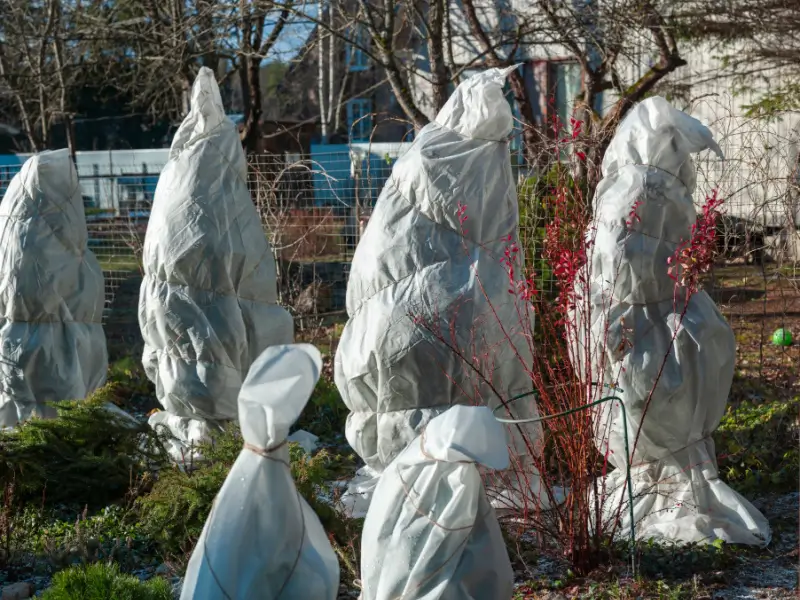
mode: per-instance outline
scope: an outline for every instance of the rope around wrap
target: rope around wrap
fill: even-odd
[[[286,461],[271,456],[272,453],[287,445],[288,440],[284,440],[284,441],[272,447],[264,448],[245,442],[243,448],[266,459],[281,463],[290,466]]]
[[[433,461],[442,462],[448,462],[456,464],[476,464],[475,461],[466,460],[452,461],[445,461],[441,459],[437,459],[428,453],[425,448],[425,438],[427,427],[421,431],[420,437],[420,451],[423,456],[428,459]]]
[[[408,484],[403,478],[399,467],[394,467],[402,486],[405,497],[418,515],[426,519],[433,525],[449,533],[466,532],[464,538],[447,558],[439,566],[421,580],[408,592],[412,592],[421,588],[445,569],[450,562],[459,555],[470,539],[470,533],[475,525],[475,521],[471,524],[463,527],[451,528],[444,526],[419,507],[412,497]],[[438,463],[476,465],[475,461],[464,460],[458,461],[446,461],[438,459],[428,454],[424,448],[425,428],[420,435],[420,451],[425,458]],[[487,511],[480,515],[476,515],[476,519],[485,519],[492,511],[491,504]],[[404,594],[391,600],[403,600],[410,597]]]
[[[306,533],[305,511],[303,509],[302,499],[298,490],[296,488],[296,496],[301,518],[302,531],[298,551],[291,568],[273,600],[279,600],[296,569],[300,559],[305,541]],[[272,447],[264,448],[245,442],[243,448],[261,457],[284,465],[290,469],[290,464],[283,460],[270,456],[271,453],[276,451],[288,444],[288,439]],[[203,537],[203,560],[212,576],[220,591],[224,596],[225,600],[233,600],[233,598],[227,593],[212,566],[207,545],[207,537]],[[208,519],[209,523],[216,508],[216,498]]]

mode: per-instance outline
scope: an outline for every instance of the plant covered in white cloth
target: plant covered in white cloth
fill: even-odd
[[[217,497],[188,565],[181,596],[182,600],[265,600],[292,599],[335,600],[339,591],[340,570],[337,558],[318,517],[299,493],[292,479],[287,434],[307,403],[320,376],[322,360],[318,350],[311,344],[273,346],[262,353],[253,364],[239,394],[239,412],[244,448],[231,469]]]
[[[410,149],[396,162],[354,255],[347,290],[348,319],[335,358],[335,382],[350,412],[346,427],[347,440],[366,464],[343,496],[343,503],[353,516],[363,516],[381,472],[409,444],[432,418],[456,404],[482,404],[492,406],[531,389],[529,374],[533,351],[529,320],[519,318],[528,305],[509,292],[509,275],[500,263],[509,244],[518,240],[518,208],[515,182],[510,163],[508,141],[513,128],[512,110],[502,91],[509,70],[488,69],[461,83],[434,120],[420,131]],[[538,473],[529,461],[542,432],[539,424],[510,429],[515,468],[512,487],[538,487]],[[530,399],[517,405],[516,417],[536,416],[536,404]]]
[[[212,71],[204,67],[198,74],[192,90],[191,110],[175,134],[167,162],[158,181],[144,246],[144,277],[140,293],[139,320],[145,346],[142,363],[149,378],[155,383],[158,400],[166,410],[150,416],[153,427],[166,426],[174,438],[171,451],[175,459],[184,460],[187,449],[225,421],[236,419],[238,391],[252,362],[268,346],[293,342],[293,323],[290,314],[277,304],[276,265],[259,216],[248,192],[246,159],[235,124],[225,116],[220,93]]]
[[[610,144],[602,164],[603,177],[596,190],[593,227],[587,235],[589,279],[588,290],[581,288],[573,317],[579,338],[574,359],[595,383],[613,387],[627,410],[633,489],[633,516],[638,538],[683,542],[710,542],[718,539],[731,543],[766,544],[770,538],[769,522],[747,501],[720,480],[712,435],[724,414],[734,372],[736,345],[732,330],[707,293],[688,283],[697,279],[675,272],[675,267],[703,270],[700,249],[691,246],[714,241],[698,234],[709,228],[695,223],[698,215],[692,198],[696,180],[691,154],[710,149],[722,155],[709,130],[695,119],[671,107],[664,98],[654,97],[641,102],[626,116]],[[601,483],[603,519],[619,519],[618,533],[626,534],[630,526],[625,474],[626,454],[621,410],[617,403],[600,405],[595,412],[596,445],[615,469]]]
[[[99,263],[87,246],[88,238],[82,195],[76,170],[67,149],[40,153],[27,160],[11,181],[0,206],[0,427],[12,427],[34,416],[49,418],[56,417],[56,410],[44,404],[57,401],[82,399],[105,383],[108,359],[105,335],[101,324],[104,301],[104,279]]]
[[[457,405],[431,420],[423,431],[385,470],[378,484],[364,523],[361,551],[362,600],[484,600],[509,600],[513,594],[514,575],[499,524],[485,491],[477,465],[493,469],[505,469],[509,463],[508,449],[504,440],[504,430],[487,407]]]

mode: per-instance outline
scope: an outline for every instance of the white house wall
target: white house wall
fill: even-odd
[[[683,46],[681,53],[688,64],[671,75],[659,93],[667,94],[675,105],[700,120],[712,130],[726,157],[726,161],[719,161],[708,152],[698,159],[698,192],[695,197],[699,204],[706,194],[715,188],[726,201],[726,211],[730,215],[768,226],[784,226],[793,218],[800,222],[800,209],[790,193],[789,182],[797,162],[800,113],[788,113],[777,119],[770,121],[745,116],[746,106],[755,102],[768,88],[764,82],[748,93],[736,93],[736,83],[726,72],[719,55],[742,49],[737,47],[718,48],[709,43]],[[620,67],[624,85],[630,85],[643,75],[655,57],[648,57],[644,50]],[[605,97],[606,108],[617,101],[612,92]]]
[[[726,161],[720,161],[708,154],[699,157],[697,202],[702,203],[705,195],[715,188],[726,201],[728,213],[736,217],[771,226],[785,226],[793,220],[800,222],[800,204],[790,192],[790,178],[797,164],[800,115],[793,112],[773,121],[745,117],[745,106],[754,103],[767,88],[766,82],[754,91],[746,94],[734,94],[735,82],[726,73],[719,55],[737,48],[716,48],[710,43],[685,43],[680,54],[689,62],[669,77],[658,93],[665,94],[680,108],[699,119],[712,129],[726,157]],[[481,59],[479,46],[471,34],[459,2],[455,0],[450,3],[450,20],[452,29],[454,62],[458,65],[470,65]],[[630,85],[637,81],[657,59],[649,40],[643,39],[640,52],[633,52],[617,64],[624,84]],[[550,43],[543,37],[532,36],[519,50],[520,60],[555,60],[569,58],[570,52],[559,44]],[[495,32],[503,24],[497,0],[478,0],[477,10],[487,32]],[[412,88],[422,110],[431,118],[435,117],[430,83],[422,76],[412,77]],[[508,0],[517,14],[532,14],[529,0]],[[604,105],[607,109],[617,100],[612,91],[604,93]],[[423,55],[418,63],[423,70],[427,64]],[[530,69],[525,76],[534,77]]]

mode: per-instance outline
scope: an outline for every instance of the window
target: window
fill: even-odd
[[[363,48],[367,48],[368,38],[367,32],[361,27],[357,27],[354,29],[351,28],[348,32],[355,44],[351,44],[347,43],[345,47],[345,62],[350,72],[366,71],[369,67],[369,59]]]
[[[372,131],[371,101],[368,99],[354,99],[347,102],[347,118],[348,130],[351,142],[362,142],[369,141]]]
[[[570,128],[570,118],[572,117],[575,100],[580,92],[581,83],[580,79],[581,73],[580,67],[577,63],[563,62],[552,64],[553,88],[553,99],[555,106],[555,111],[562,126],[568,131]]]

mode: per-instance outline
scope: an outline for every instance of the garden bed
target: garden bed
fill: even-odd
[[[773,529],[773,542],[764,550],[724,546],[670,548],[642,543],[636,549],[637,574],[632,576],[627,550],[621,546],[598,570],[579,578],[557,554],[542,552],[522,531],[509,527],[506,535],[517,578],[516,600],[543,598],[795,598],[797,593],[798,534],[798,414],[800,395],[796,365],[800,364],[800,347],[779,348],[768,343],[774,328],[782,326],[800,335],[800,317],[773,301],[774,290],[767,291],[767,306],[777,306],[775,314],[741,312],[742,305],[733,303],[725,307],[737,335],[738,363],[727,415],[715,436],[721,475],[767,514]],[[6,474],[3,484],[6,493],[0,520],[0,587],[16,582],[30,582],[40,595],[51,583],[54,574],[76,566],[97,563],[117,565],[120,571],[142,580],[161,577],[179,590],[180,576],[215,495],[242,444],[234,430],[217,442],[210,464],[188,478],[165,464],[153,465],[162,471],[132,472],[129,484],[102,505],[90,506],[85,499],[73,503],[48,492],[63,484],[54,473],[44,489],[18,493],[27,473]],[[331,354],[341,333],[341,324],[314,330],[313,340],[327,357],[323,377],[297,426],[320,436],[321,447],[312,458],[293,450],[293,470],[300,490],[315,507],[337,545],[342,571],[341,599],[357,597],[359,522],[340,518],[330,504],[339,492],[332,482],[350,477],[358,465],[343,436],[346,411],[332,382]],[[155,405],[154,390],[140,368],[135,348],[132,355],[112,365],[110,378],[114,384],[113,402],[143,421]],[[96,480],[97,490],[85,489],[87,496],[107,488],[104,481]],[[64,434],[63,444],[77,443]]]

